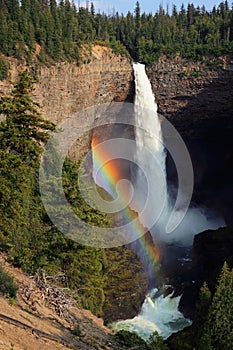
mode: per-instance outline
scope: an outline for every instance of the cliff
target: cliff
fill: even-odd
[[[83,47],[82,52],[82,62],[79,66],[76,63],[60,62],[52,64],[39,65],[35,61],[30,68],[34,74],[37,80],[35,87],[34,96],[35,100],[41,104],[42,108],[41,112],[45,118],[54,122],[58,125],[69,118],[74,114],[91,106],[98,105],[115,101],[132,101],[133,97],[133,85],[132,66],[130,60],[126,57],[114,54],[110,48],[105,47],[98,45],[93,45],[92,48]],[[7,94],[11,88],[10,81],[16,81],[18,72],[19,71],[26,68],[25,64],[9,57],[10,71],[7,81],[0,82],[0,94]],[[82,138],[75,149],[71,150],[71,155],[80,158],[90,147],[90,132]],[[85,124],[84,115],[80,114],[77,121],[79,125]]]
[[[232,209],[233,205],[233,162],[233,141],[232,137],[233,127],[233,57],[227,56],[217,58],[209,58],[204,62],[195,62],[183,59],[178,56],[172,59],[163,57],[155,64],[147,69],[152,85],[159,111],[164,116],[177,128],[184,140],[192,160],[194,175],[194,188],[192,202],[199,207],[209,208],[208,213],[210,217],[222,216],[228,225],[232,225],[233,221]],[[173,266],[168,265],[166,273],[178,294],[183,293],[181,300],[180,307],[187,317],[192,317],[198,290],[205,279],[212,289],[225,259],[230,263],[230,257],[232,253],[232,229],[222,229],[218,231],[209,231],[196,235],[194,241],[194,247],[191,253],[187,250],[187,257],[191,260],[183,263],[182,259],[176,259]],[[176,169],[168,153],[167,161],[168,179],[176,183],[177,179]],[[175,257],[179,256],[179,251],[177,247],[168,247],[169,256],[172,262],[173,250],[175,250]]]
[[[194,169],[195,183],[193,199],[197,205],[204,205],[222,215],[228,223],[232,223],[233,190],[232,183],[233,169],[232,165],[233,153],[233,140],[231,136],[233,129],[233,61],[231,57],[223,57],[214,60],[210,59],[204,63],[185,60],[178,56],[172,59],[163,57],[147,71],[152,84],[159,111],[172,122],[184,138],[192,159]],[[83,63],[79,66],[73,63],[64,63],[50,64],[35,68],[35,74],[38,78],[34,98],[43,105],[42,113],[45,117],[55,122],[60,123],[76,113],[90,106],[115,101],[132,101],[134,92],[133,76],[131,63],[127,58],[114,55],[111,50],[97,45],[93,47],[91,52],[84,48],[83,55]],[[80,158],[90,148],[91,132],[80,140],[78,148],[72,150],[71,155]],[[25,67],[20,63],[10,58],[11,64],[10,80],[15,80],[19,69]],[[171,181],[176,178],[174,166],[168,156],[168,177]],[[0,93],[8,93],[10,86],[9,81],[0,82]],[[86,123],[81,113],[76,121],[81,125]],[[188,276],[188,289],[192,282],[192,278]],[[111,127],[109,132],[106,128],[107,137],[112,131]],[[194,271],[194,279],[199,279]],[[132,136],[131,128],[127,133]],[[186,293],[188,300],[190,294]],[[216,249],[213,257],[217,253]]]
[[[233,146],[232,132],[233,128],[233,56],[226,56],[215,58],[209,58],[202,62],[197,62],[183,59],[178,56],[172,59],[161,57],[159,61],[147,70],[159,108],[159,112],[167,118],[177,129],[183,138],[190,154],[194,171],[194,184],[193,201],[198,205],[202,205],[211,209],[216,213],[223,215],[228,224],[233,223],[232,207],[233,203],[233,188],[232,184],[233,170],[232,164]],[[172,181],[177,181],[176,170],[168,154],[167,164],[168,178]]]
[[[161,57],[158,62],[147,69],[153,88],[154,94],[159,107],[159,112],[171,121],[183,135],[194,136],[201,133],[205,133],[211,129],[216,126],[216,122],[225,123],[227,119],[230,124],[229,118],[232,122],[233,106],[232,102],[233,98],[233,92],[232,88],[233,82],[233,57],[229,56],[224,56],[217,58],[207,58],[203,61],[195,61],[183,59],[179,55],[171,59],[165,57]]]
[[[215,231],[209,230],[201,233],[195,236],[192,252],[191,253],[193,257],[193,261],[195,268],[198,272],[199,279],[198,280],[199,285],[202,285],[205,280],[213,292],[216,280],[220,274],[224,261],[227,261],[228,265],[233,269],[233,259],[232,255],[233,249],[233,227],[226,227]]]
[[[233,246],[233,230],[231,225],[230,227],[221,228],[217,230],[208,230],[200,233],[195,236],[193,246],[189,254],[191,258],[189,262],[183,268],[184,279],[183,286],[177,286],[178,291],[183,289],[183,293],[179,307],[184,314],[188,317],[193,317],[194,313],[195,304],[199,294],[200,287],[201,287],[205,281],[213,294],[215,290],[216,283],[225,260],[231,269],[233,266],[233,260],[232,256]],[[177,283],[176,279],[175,283]]]

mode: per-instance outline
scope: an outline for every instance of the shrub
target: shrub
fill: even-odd
[[[200,76],[200,72],[196,71],[191,71],[190,73],[190,77],[198,78]]]
[[[6,79],[7,79],[8,75],[9,67],[8,63],[1,57],[0,58],[0,81]]]
[[[136,350],[168,350],[168,348],[163,339],[156,331],[152,334],[147,342],[140,337],[139,335],[134,332],[130,332],[125,330],[121,330],[114,335],[114,340],[120,345],[124,348],[127,349],[131,348]]]
[[[182,71],[183,72],[180,72],[176,75],[181,79],[182,79],[186,77],[186,72]]]
[[[79,327],[77,324],[71,331],[72,334],[79,337],[81,336],[81,332]]]
[[[4,295],[8,296],[12,298],[15,298],[18,287],[13,278],[8,272],[4,271],[3,267],[0,264],[0,293]]]
[[[120,345],[127,348],[131,347],[131,346],[135,348],[133,349],[144,350],[149,350],[147,343],[135,333],[124,330],[121,330],[114,335],[114,340]]]

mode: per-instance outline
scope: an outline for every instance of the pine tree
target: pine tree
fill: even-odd
[[[209,321],[211,336],[211,341],[213,345],[216,350],[232,350],[233,340],[233,270],[230,270],[226,262],[225,262],[222,269],[219,279],[217,288],[215,293],[213,299],[210,309],[209,316]]]
[[[4,115],[6,119],[0,125],[0,142],[1,148],[16,153],[21,154],[23,158],[33,159],[37,159],[38,156],[42,149],[41,144],[46,141],[49,135],[47,132],[55,130],[55,124],[44,119],[38,110],[39,106],[31,97],[30,94],[33,90],[34,81],[28,71],[24,71],[19,74],[19,80],[15,83],[10,96],[4,96],[0,98],[0,114]]]

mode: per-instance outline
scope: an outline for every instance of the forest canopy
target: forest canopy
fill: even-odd
[[[115,52],[125,54],[129,53],[132,59],[142,61],[150,65],[162,54],[168,55],[178,54],[187,58],[199,59],[208,54],[219,55],[233,52],[233,10],[227,1],[221,3],[210,11],[205,10],[205,6],[195,7],[193,3],[188,4],[186,9],[183,4],[179,10],[174,4],[171,10],[165,9],[161,5],[156,13],[141,13],[140,4],[136,3],[135,10],[124,15],[113,10],[111,14],[97,13],[93,4],[88,2],[86,6],[77,9],[74,3],[68,0],[56,2],[56,0],[2,0],[0,6],[0,53],[18,58],[26,58],[29,64],[35,52],[39,52],[38,57],[41,62],[64,60],[80,61],[80,48],[83,43],[92,43],[96,42],[111,46]],[[0,79],[6,68],[0,56]]]

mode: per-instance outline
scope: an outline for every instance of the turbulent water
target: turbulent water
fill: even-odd
[[[132,319],[120,321],[113,324],[112,323],[112,327],[117,330],[126,330],[138,333],[143,339],[148,340],[151,335],[156,331],[165,339],[169,337],[173,333],[186,327],[191,324],[190,320],[184,318],[184,316],[178,311],[178,307],[180,299],[180,297],[172,298],[170,295],[166,297],[160,296],[154,299],[153,295],[157,293],[157,289],[154,289],[146,298],[142,306],[140,314]]]

